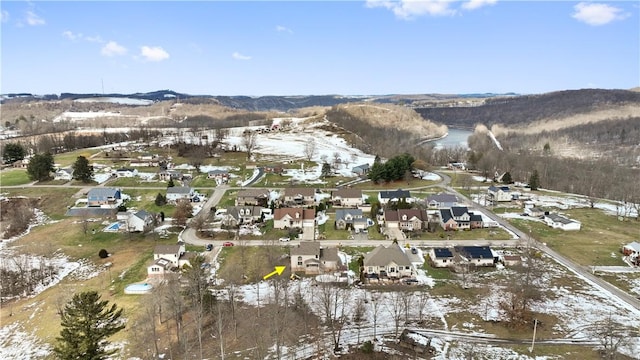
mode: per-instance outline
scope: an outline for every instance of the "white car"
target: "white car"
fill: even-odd
[[[289,242],[290,240],[290,238],[286,237],[283,237],[279,238],[279,241],[282,242]]]

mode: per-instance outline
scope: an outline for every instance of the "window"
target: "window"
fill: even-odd
[[[298,266],[302,266],[302,257],[300,256],[298,256],[297,263]]]
[[[390,267],[389,269],[389,273],[395,273],[395,267]]]
[[[368,273],[373,273],[373,267],[368,267]]]

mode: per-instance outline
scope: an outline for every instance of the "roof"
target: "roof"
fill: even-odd
[[[208,175],[215,175],[220,174],[225,175],[223,174],[228,174],[228,171],[226,170],[215,169],[208,172]]]
[[[245,210],[245,214],[244,216],[260,216],[262,211],[263,207],[259,206],[253,206],[249,205],[247,206],[236,206],[228,207],[227,210],[227,214],[235,219],[239,219],[240,215],[239,214],[240,210],[243,209]],[[249,209],[249,214],[246,214],[247,209],[248,211]]]
[[[167,194],[188,194],[193,190],[189,187],[181,186],[173,186],[175,187],[171,187],[167,188]]]
[[[449,248],[434,248],[434,253],[436,258],[451,258],[454,256]]]
[[[497,192],[501,190],[501,191],[506,192],[510,191],[510,188],[507,186],[501,186],[497,187],[492,185],[492,186],[489,187],[488,190],[493,192]]]
[[[400,266],[411,266],[412,264],[408,256],[396,242],[386,247],[380,245],[364,256],[364,266],[385,266],[392,262]]]
[[[308,220],[315,218],[315,209],[290,208],[278,208],[274,210],[274,219],[279,220],[288,215],[292,218],[296,219],[297,218]],[[296,212],[299,215],[296,218]]]
[[[90,189],[87,196],[90,197],[95,197],[99,198],[106,197],[113,197],[120,192],[120,190],[115,188],[93,188],[91,189]]]
[[[492,252],[489,246],[459,246],[454,249],[462,255],[468,258],[475,259],[494,259],[493,252]]]
[[[355,218],[362,217],[363,213],[361,209],[338,209],[337,208],[335,217],[336,221],[338,220],[345,219],[346,215],[350,215]]]
[[[133,172],[136,170],[132,168],[120,168],[115,171],[117,172]]]
[[[321,248],[320,251],[320,259],[322,260],[336,262],[340,262],[340,258],[338,255],[338,249],[335,247],[330,247],[328,248]]]
[[[179,254],[180,250],[180,245],[156,245],[154,249],[154,254]]]
[[[320,255],[320,243],[316,241],[301,241],[299,245],[291,248],[290,254],[291,256],[310,255]]]
[[[312,188],[285,188],[284,191],[284,196],[287,197],[294,197],[298,196],[309,197],[314,197],[315,195],[315,190]]]
[[[450,203],[454,203],[458,202],[458,199],[456,195],[445,193],[441,193],[437,194],[431,195],[426,198],[427,202]]]
[[[413,219],[411,218],[416,218],[422,221],[427,221],[428,219],[426,212],[422,210],[418,209],[399,209],[395,211],[391,210],[385,211],[385,221],[407,221]],[[406,214],[407,220],[402,220]]]
[[[143,220],[151,216],[151,214],[144,210],[140,210],[133,214],[133,215]]]
[[[545,216],[550,219],[554,222],[565,224],[568,224],[576,222],[577,221],[572,220],[557,214],[550,214]]]
[[[351,188],[342,188],[332,192],[332,197],[335,198],[339,197],[342,198],[362,198],[362,191],[361,189]]]
[[[258,198],[262,197],[267,198],[269,197],[269,191],[265,189],[246,189],[238,191],[237,198],[244,197],[251,197]]]
[[[632,242],[624,246],[626,248],[632,249],[637,252],[640,252],[640,243],[636,242]]]
[[[483,220],[482,216],[479,214],[469,213],[470,217],[470,221],[473,222],[482,222]]]
[[[354,167],[353,166],[352,171],[361,170],[366,170],[370,168],[370,166],[367,162],[366,164],[362,164]]]
[[[381,190],[379,194],[381,199],[388,199],[399,198],[397,199],[404,198],[409,198],[411,193],[407,190],[398,189],[396,190],[382,191]]]
[[[447,208],[443,208],[445,209],[440,209],[440,215],[443,223],[445,223],[454,218],[451,212],[451,209]]]
[[[454,217],[458,217],[464,215],[465,213],[469,214],[468,208],[466,207],[461,207],[453,206],[455,207],[451,207],[451,213],[452,213]]]

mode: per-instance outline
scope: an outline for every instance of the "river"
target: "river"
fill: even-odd
[[[464,148],[468,148],[467,138],[474,133],[472,131],[453,128],[448,128],[448,135],[445,137],[434,141],[436,149],[440,149],[446,147],[454,147],[459,146]]]

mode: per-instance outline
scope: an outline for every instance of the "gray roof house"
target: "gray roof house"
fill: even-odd
[[[398,190],[380,191],[378,195],[379,202],[382,204],[386,204],[389,202],[396,202],[401,199],[405,199],[405,201],[410,202],[411,196],[409,190],[396,189]]]
[[[185,199],[190,200],[195,196],[194,190],[192,188],[183,186],[176,186],[167,188],[167,191],[166,195],[167,201],[176,201],[181,199]]]
[[[338,249],[334,247],[329,248],[321,247],[319,242],[315,241],[301,241],[299,245],[291,248],[290,254],[291,268],[293,272],[305,272],[305,274],[316,274],[338,270],[343,265],[338,254]]]
[[[364,175],[368,173],[370,169],[370,165],[367,163],[365,164],[359,165],[352,168],[352,172],[359,176],[360,176]]]
[[[398,278],[414,276],[415,274],[411,260],[404,251],[396,242],[387,247],[380,245],[364,256],[364,273],[366,278]]]
[[[88,206],[116,205],[121,198],[121,193],[120,189],[112,188],[93,188],[89,190],[87,196]]]
[[[363,215],[363,211],[360,209],[337,209],[336,212],[335,228],[343,230],[348,228],[355,229],[367,229],[367,219]]]
[[[449,208],[458,205],[458,200],[457,196],[453,194],[443,193],[437,193],[439,194],[430,195],[426,198],[427,206],[430,208]]]

